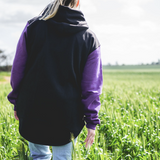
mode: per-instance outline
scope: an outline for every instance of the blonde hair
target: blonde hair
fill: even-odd
[[[72,8],[76,8],[77,6],[77,4],[78,0],[55,0],[49,4],[40,14],[42,17],[41,16],[40,20],[45,20],[45,21],[49,19],[54,17],[56,14],[58,10],[60,5],[70,6],[68,7]]]

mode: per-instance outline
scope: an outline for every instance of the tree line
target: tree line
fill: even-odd
[[[6,55],[4,51],[0,49],[0,72],[3,71],[11,71],[12,65],[11,65],[7,63],[10,57],[7,55]],[[152,62],[149,64],[150,63],[144,64],[145,63],[138,64],[141,65],[160,65],[160,59],[156,62]],[[116,62],[115,65],[112,66],[121,66],[117,63],[119,62]],[[109,63],[105,66],[111,66],[113,65]],[[125,64],[122,64],[122,66],[125,66]]]
[[[5,71],[11,71],[12,66],[7,63],[8,61],[8,57],[3,50],[0,49],[0,72]]]

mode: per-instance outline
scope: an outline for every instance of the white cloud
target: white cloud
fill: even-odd
[[[156,34],[152,34],[154,35],[150,37],[149,35],[141,34],[127,35],[123,35],[116,34],[106,36],[108,35],[99,38],[101,44],[102,52],[102,58],[103,64],[107,64],[109,62],[113,64],[115,64],[116,60],[119,64],[124,64],[122,63],[129,64],[150,63],[153,61],[155,61],[156,62],[159,58],[160,60],[160,46],[155,38]],[[160,33],[159,36],[160,38]]]
[[[124,5],[126,6],[122,9],[122,13],[124,13],[131,16],[136,18],[140,18],[141,16],[145,15],[145,12],[143,8],[137,5]]]
[[[153,32],[160,32],[160,26],[155,23],[151,21],[142,21],[141,23],[140,21],[140,26],[145,29],[148,30],[152,31]]]
[[[142,21],[137,24],[131,25],[124,25],[120,24],[118,25],[114,24],[110,24],[106,25],[107,24],[96,25],[95,24],[94,29],[100,42],[101,43],[103,64],[107,64],[109,62],[113,64],[115,64],[116,60],[120,64],[132,64],[145,63],[149,63],[153,61],[157,61],[160,56],[160,28],[159,24],[157,24],[151,21]]]
[[[137,5],[141,4],[144,4],[149,2],[153,2],[155,0],[118,0],[119,2],[127,4],[135,5],[139,4]]]
[[[18,23],[22,22],[23,23],[28,20],[36,16],[42,11],[45,6],[46,5],[40,5],[36,6],[32,4],[33,2],[31,4],[27,3],[28,2],[24,0],[20,3],[18,3],[19,1],[17,0],[16,2],[12,3],[12,1],[8,0],[6,1],[1,1],[0,8],[0,22],[3,23]]]
[[[98,12],[97,8],[93,1],[94,0],[81,0],[80,3],[80,7],[85,13],[86,14],[92,14]]]
[[[159,32],[160,34],[160,26],[159,26],[155,23],[151,21],[143,21],[138,24],[134,25],[127,25],[117,24],[119,25],[113,24],[103,24],[97,25],[99,24],[94,25],[94,29],[96,33],[105,34],[125,34],[123,35],[129,34],[133,34],[150,33],[154,33]]]
[[[131,16],[135,18],[140,18],[140,17],[145,15],[145,11],[143,7],[140,5],[146,4],[150,2],[152,2],[155,0],[119,0],[117,1],[121,3],[125,5],[124,6],[122,10],[122,13],[124,13]]]
[[[27,4],[32,5],[34,4],[38,6],[42,4],[42,5],[46,5],[52,1],[53,0],[44,0],[46,1],[42,0],[34,0],[30,1],[26,0],[13,0],[15,1],[11,0],[2,0],[0,1],[5,2],[9,4],[15,3],[18,4],[25,4],[29,5]]]

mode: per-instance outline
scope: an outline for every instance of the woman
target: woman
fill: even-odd
[[[101,123],[98,117],[100,106],[99,94],[101,94],[102,84],[102,68],[100,54],[100,45],[94,33],[89,28],[81,11],[76,9],[79,5],[79,0],[56,0],[50,3],[44,10],[41,15],[33,19],[29,20],[18,42],[16,54],[12,68],[11,79],[12,92],[8,95],[8,99],[14,106],[14,114],[16,119],[19,120],[19,132],[25,139],[29,141],[29,146],[33,159],[43,159],[48,160],[52,157],[48,146],[53,146],[53,159],[56,160],[71,159],[71,152],[72,144],[70,140],[72,135],[75,137],[75,141],[85,124],[88,130],[88,134],[86,140],[86,147],[91,146],[94,140],[96,125]]]

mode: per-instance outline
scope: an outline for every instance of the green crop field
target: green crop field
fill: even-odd
[[[97,126],[95,141],[93,145],[90,149],[85,149],[84,142],[87,132],[85,127],[78,138],[73,155],[75,160],[123,160],[156,160],[160,159],[160,65],[155,66],[110,66],[112,67],[105,66],[103,69],[103,80],[104,78],[103,92],[101,96],[101,109],[99,113],[99,117],[101,120],[101,124]],[[0,73],[0,160],[29,160],[29,152],[27,144],[28,142],[19,135],[18,128],[18,121],[14,120],[13,110],[13,106],[7,101],[6,97],[11,90],[9,83],[5,83],[5,78],[10,75],[7,73]]]

